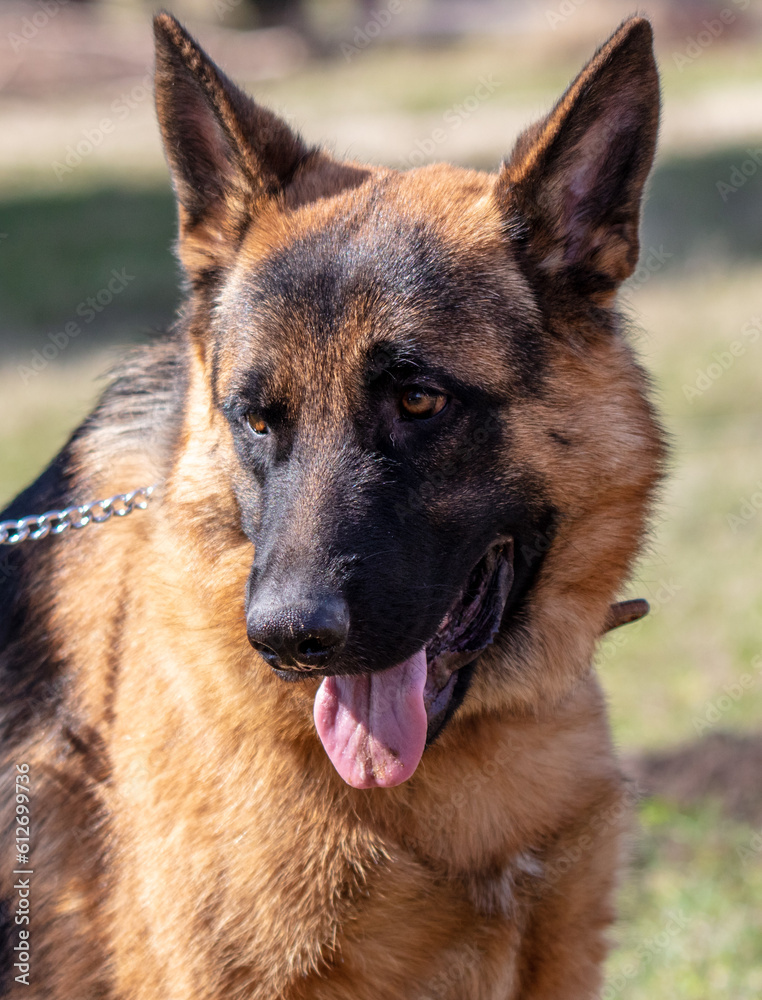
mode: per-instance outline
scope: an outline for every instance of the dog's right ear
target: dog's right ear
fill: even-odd
[[[558,305],[566,316],[571,302],[589,300],[600,306],[610,305],[618,285],[634,272],[638,257],[638,232],[643,188],[653,160],[659,118],[659,84],[650,23],[637,16],[624,22],[581,72],[548,116],[520,137],[510,159],[504,164],[495,187],[496,199],[517,252],[539,287],[545,290],[544,302]]]
[[[167,157],[179,206],[179,255],[192,282],[210,271],[216,271],[235,248],[243,224],[263,199],[271,198],[282,190],[311,152],[285,122],[250,99],[225,76],[174,17],[164,12],[155,17],[156,62],[155,85],[157,111]]]

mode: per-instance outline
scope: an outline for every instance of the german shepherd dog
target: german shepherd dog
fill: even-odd
[[[61,1000],[540,1000],[597,996],[630,797],[612,748],[604,700],[591,664],[597,637],[633,612],[614,604],[641,544],[663,461],[662,436],[616,307],[617,288],[636,268],[641,197],[654,152],[660,98],[649,23],[631,18],[601,47],[546,118],[524,132],[496,175],[435,164],[406,172],[335,160],[243,95],[168,13],[156,18],[156,101],[179,212],[178,251],[188,292],[173,334],[130,356],[53,464],[3,515],[15,518],[157,484],[149,505],[131,516],[12,547],[3,587],[2,664],[4,748],[2,888],[6,995]]]

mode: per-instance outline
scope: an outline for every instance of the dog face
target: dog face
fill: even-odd
[[[358,787],[394,785],[412,775],[425,748],[446,726],[456,709],[496,708],[554,676],[554,642],[578,646],[580,670],[638,545],[660,458],[659,436],[644,394],[643,380],[620,333],[612,296],[637,263],[639,202],[653,154],[658,110],[658,87],[647,22],[630,20],[603,47],[547,118],[523,136],[497,176],[436,166],[404,173],[337,162],[307,147],[282,122],[251,102],[223,76],[172,18],[157,18],[157,104],[180,207],[180,255],[192,288],[189,329],[218,419],[215,449],[222,455],[241,529],[256,547],[246,592],[246,625],[250,643],[282,680],[323,677],[315,699],[315,723],[326,750],[345,780]],[[556,678],[558,693],[573,678]]]
[[[507,266],[497,231],[468,251],[446,233],[462,197],[462,186],[432,172],[427,183],[437,185],[441,227],[424,210],[411,217],[404,205],[426,193],[427,178],[382,177],[353,191],[316,222],[312,207],[289,218],[279,247],[259,258],[259,233],[221,295],[220,326],[231,333],[219,367],[226,372],[217,391],[229,416],[239,458],[238,491],[247,531],[257,547],[249,591],[248,619],[251,638],[282,668],[350,673],[387,669],[431,640],[471,574],[496,545],[507,554],[509,538],[531,545],[547,507],[528,469],[515,490],[507,489],[500,459],[508,446],[506,409],[530,390],[534,374],[527,346],[532,340],[532,304],[523,281]],[[302,648],[298,617],[320,616],[323,607],[340,616],[333,648],[315,639],[314,653]],[[500,600],[503,557],[495,564],[489,602]],[[480,650],[498,627],[502,607],[484,608],[491,623]]]

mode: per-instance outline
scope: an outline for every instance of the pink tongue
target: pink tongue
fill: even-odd
[[[426,653],[423,649],[409,659],[385,671],[368,675],[326,677],[319,687],[314,704],[314,718],[317,732],[333,765],[347,783],[355,788],[389,787],[402,783],[412,775],[419,763],[425,746],[427,723],[423,694],[427,676]]]

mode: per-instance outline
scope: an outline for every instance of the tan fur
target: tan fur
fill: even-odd
[[[357,791],[340,780],[315,735],[311,709],[318,681],[286,685],[273,675],[245,638],[244,589],[252,558],[231,487],[238,469],[229,429],[212,398],[210,347],[215,322],[235,327],[239,285],[260,260],[334,218],[370,219],[378,210],[417,224],[507,288],[515,315],[540,315],[526,276],[505,246],[505,178],[438,165],[409,173],[333,162],[323,153],[310,153],[284,194],[269,194],[252,155],[245,165],[246,185],[200,223],[181,214],[181,255],[192,281],[211,265],[232,268],[212,319],[202,290],[189,305],[192,341],[182,426],[170,468],[161,461],[162,441],[143,437],[140,447],[118,447],[102,432],[83,437],[73,451],[74,487],[81,496],[105,496],[157,480],[161,485],[149,511],[53,541],[44,562],[45,626],[67,670],[64,713],[36,728],[12,749],[11,763],[27,762],[33,777],[34,901],[32,984],[9,994],[48,1000],[464,1000],[579,1000],[597,995],[630,796],[613,754],[602,693],[591,666],[594,645],[641,543],[663,450],[641,372],[621,336],[595,336],[578,347],[584,323],[560,318],[555,305],[547,321],[564,335],[549,339],[544,395],[517,398],[504,414],[514,459],[501,473],[506,488],[527,470],[540,479],[562,519],[531,593],[525,635],[499,638],[486,652],[465,702],[409,781],[393,789]],[[360,358],[378,335],[378,316],[360,307],[319,358],[294,339],[299,382],[284,377],[283,393],[303,392],[317,442],[339,434],[350,406]],[[472,303],[479,330],[468,322],[458,343],[438,342],[441,362],[500,394],[519,377],[501,325],[483,302]],[[529,178],[587,78],[571,90],[511,174],[511,186]],[[235,377],[238,357],[267,349],[262,333],[242,328],[219,349],[221,392]],[[218,84],[190,49],[186,54],[234,135],[234,112],[218,96]],[[2,879],[12,867],[10,854],[2,854]],[[442,502],[458,503],[455,482]]]

